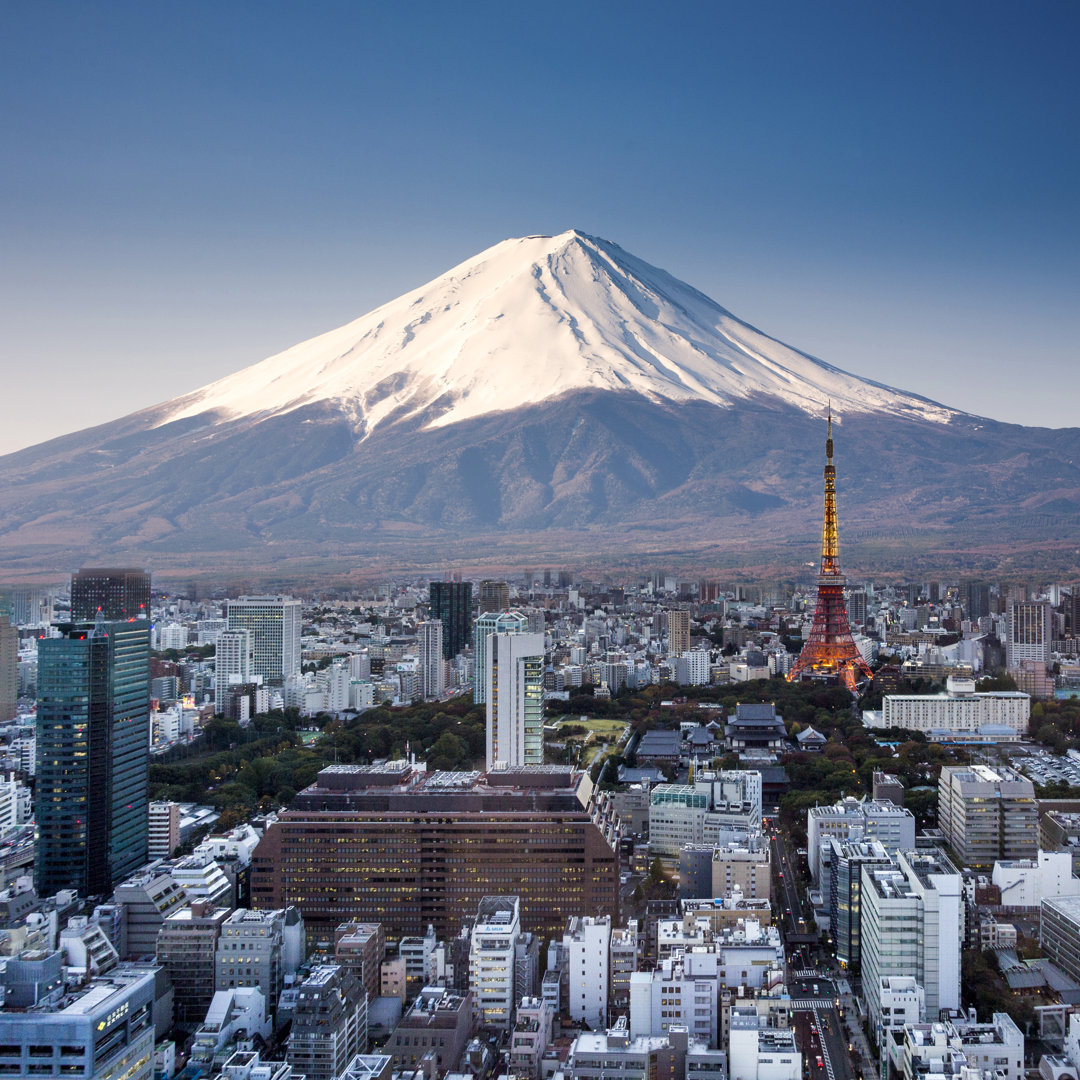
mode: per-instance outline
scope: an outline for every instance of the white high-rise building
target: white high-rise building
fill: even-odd
[[[612,929],[610,916],[594,917],[575,917],[568,921],[562,944],[567,963],[568,981],[568,1011],[572,1020],[585,1023],[593,1030],[601,1030],[607,1026],[607,1007],[609,994],[610,948]]]
[[[515,1003],[515,947],[521,934],[518,896],[487,896],[480,901],[477,918],[472,930],[469,957],[469,988],[473,996],[474,1019],[477,1025],[509,1028]]]
[[[227,602],[228,630],[247,629],[252,634],[252,674],[261,676],[266,685],[279,686],[301,672],[301,600],[280,596],[245,596]]]
[[[474,656],[474,704],[486,703],[488,682],[487,665],[488,640],[492,634],[526,633],[528,625],[528,618],[517,610],[503,612],[489,612],[481,615],[474,624],[473,642]]]
[[[251,681],[251,633],[246,629],[221,631],[215,649],[215,672],[214,677],[215,707],[218,712],[224,712],[226,706],[228,687],[235,683],[247,683]]]
[[[315,685],[325,694],[325,708],[329,711],[341,711],[350,707],[350,685],[351,681],[347,664],[343,662],[336,662],[318,672]]]
[[[443,657],[443,626],[440,620],[421,623],[418,628],[419,671],[421,684],[421,694],[426,699],[441,699],[445,693],[445,665]]]
[[[963,893],[961,876],[949,863],[935,855],[900,850],[895,869],[868,865],[862,866],[861,915],[862,984],[868,1015],[880,1046],[888,1023],[884,1023],[881,999],[884,978],[910,974],[924,990],[926,1016],[937,1017],[941,1009],[958,1009],[960,1004],[960,954],[963,936]]]
[[[184,650],[188,644],[189,634],[186,626],[174,622],[161,627],[158,631],[158,647],[162,650]]]
[[[675,681],[680,685],[688,685],[692,686],[707,685],[710,680],[710,652],[706,649],[694,649],[685,652],[675,660]]]
[[[499,762],[511,767],[543,764],[543,734],[545,641],[542,634],[516,633],[495,633],[488,636],[486,657],[487,711],[486,769],[490,771]]]

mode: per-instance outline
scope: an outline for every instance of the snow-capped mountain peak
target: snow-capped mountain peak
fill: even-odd
[[[530,236],[501,242],[416,289],[339,328],[309,340],[174,401],[160,412],[158,424],[213,411],[221,420],[277,415],[328,399],[351,417],[361,438],[389,420],[420,418],[424,427],[441,427],[495,412],[522,408],[580,389],[631,392],[655,401],[703,401],[723,407],[749,397],[771,396],[815,415],[831,400],[835,412],[882,412],[945,422],[957,413],[920,397],[853,376],[783,344],[744,323],[697,290],[607,241],[572,230],[556,236]]]

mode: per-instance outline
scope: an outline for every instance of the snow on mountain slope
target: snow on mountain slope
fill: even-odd
[[[726,407],[740,398],[774,396],[811,414],[820,414],[830,398],[836,412],[882,412],[943,422],[958,414],[921,397],[853,376],[778,342],[741,321],[700,292],[607,241],[572,230],[555,237],[535,236],[507,240],[464,262],[433,281],[344,326],[300,344],[166,405],[158,417],[159,424],[216,410],[222,420],[276,415],[327,399],[340,405],[363,438],[385,421],[421,416],[425,427],[440,427],[496,411],[516,409],[583,388],[633,391],[651,400],[699,400]]]

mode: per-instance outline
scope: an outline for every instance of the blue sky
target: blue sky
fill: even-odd
[[[607,238],[683,278],[759,328],[841,367],[995,419],[1053,426],[1077,424],[1080,113],[1080,5],[1071,2],[995,3],[545,3],[56,3],[43,0],[0,8],[0,352],[8,390],[0,452],[107,420],[187,391],[363,313],[505,237],[577,227]]]

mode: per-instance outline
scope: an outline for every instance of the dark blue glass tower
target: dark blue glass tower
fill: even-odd
[[[433,582],[429,584],[430,618],[441,622],[443,627],[443,658],[450,660],[460,653],[472,642],[472,582]]]
[[[38,646],[37,769],[35,795],[35,885],[40,895],[51,895],[59,889],[72,888],[87,896],[103,895],[146,862],[148,828],[149,693],[149,621],[139,620],[63,626],[61,637],[42,639]]]

